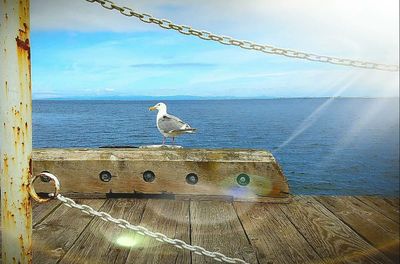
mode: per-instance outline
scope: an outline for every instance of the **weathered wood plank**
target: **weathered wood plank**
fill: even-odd
[[[390,219],[398,223],[399,223],[400,219],[399,218],[399,207],[392,206],[392,205],[383,199],[379,197],[363,196],[357,196],[359,197],[355,197],[372,208],[378,212],[384,215]]]
[[[341,221],[331,212],[310,196],[297,196],[291,204],[279,206],[284,213],[302,235],[319,255],[326,261],[330,263],[390,263],[390,260],[378,250],[369,244],[350,228]]]
[[[297,230],[282,211],[280,209],[279,205],[275,204],[260,204],[236,202],[234,203],[237,213],[250,240],[257,252],[257,257],[260,263],[312,263],[319,263],[323,262],[319,256]]]
[[[32,224],[33,226],[39,223],[44,219],[61,204],[60,202],[55,200],[48,201],[50,202],[40,204],[36,202],[32,202]],[[2,236],[0,235],[0,261],[1,259],[1,250]],[[2,229],[0,227],[0,234],[1,234]],[[1,216],[0,218],[0,225],[1,227]]]
[[[64,206],[60,206],[45,219],[33,228],[33,263],[44,264],[49,263],[56,263],[69,249],[87,225],[92,219],[92,217],[82,213],[78,210]],[[81,200],[76,202],[89,205],[96,209],[100,208],[105,200]],[[43,207],[40,204],[39,207]]]
[[[45,203],[32,202],[32,222],[33,226],[39,223],[55,210],[61,205],[61,202],[57,200],[51,200]]]
[[[256,255],[246,235],[234,209],[231,203],[216,201],[191,201],[190,205],[191,223],[191,239],[193,244],[203,247],[210,251],[217,251],[230,257],[239,258],[251,263],[257,263]],[[201,256],[196,254],[192,254],[192,263],[215,263],[216,261],[208,257]]]
[[[399,197],[395,198],[397,197],[386,197],[382,199],[387,202],[391,205],[397,208],[399,208],[400,204],[400,199]]]
[[[157,200],[149,200],[146,206],[140,225],[145,227],[154,232],[160,232],[171,238],[176,238],[188,242],[190,241],[189,205],[189,201]],[[141,243],[131,248],[126,263],[144,263],[181,263],[183,264],[190,263],[191,259],[190,252],[186,250],[179,249],[170,245],[158,241],[152,238],[136,235],[136,237]]]
[[[399,223],[388,217],[388,211],[393,219],[398,199],[371,197],[304,197],[295,197],[291,204],[285,205],[235,202],[232,208],[232,201],[143,200],[107,200],[102,209],[117,217],[123,218],[134,224],[140,224],[154,231],[159,231],[173,237],[205,247],[206,249],[219,251],[229,256],[239,257],[253,263],[266,263],[270,261],[277,263],[308,263],[312,262],[341,263],[390,263],[389,257],[396,263],[398,259],[398,233]],[[34,227],[33,240],[33,257],[34,263],[72,263],[191,263],[215,263],[212,259],[193,254],[192,259],[189,252],[128,232],[111,223],[106,223],[98,219],[94,220],[77,210],[60,205],[57,200],[42,204],[33,203],[33,223]],[[97,208],[106,200],[96,200],[79,201]],[[135,243],[129,247],[122,247],[123,244]],[[189,230],[190,223],[192,231],[191,238]]]
[[[75,242],[59,263],[64,263],[68,264],[73,263],[87,264],[98,263],[125,263],[127,257],[129,252],[129,247],[138,242],[135,238],[134,233],[128,230],[122,228],[113,223],[103,221],[99,218],[94,218]],[[105,201],[105,205],[100,210],[108,213],[116,218],[122,218],[127,220],[133,224],[139,224],[147,200],[110,199]]]
[[[63,185],[62,192],[95,193],[134,193],[161,194],[166,193],[188,195],[219,195],[234,196],[238,198],[251,200],[266,197],[287,198],[289,193],[287,181],[279,165],[270,152],[258,150],[222,149],[174,149],[157,148],[153,149],[36,149],[33,154],[34,175],[44,171],[50,171],[58,176]],[[42,192],[51,191],[50,185],[37,181],[35,189]],[[188,174],[197,174],[198,180],[196,184],[190,184],[185,180]],[[111,174],[110,180],[105,182],[100,179],[100,174],[104,170]],[[238,176],[244,174],[250,179],[241,185],[237,182]],[[148,182],[144,181],[144,173],[150,171],[154,174],[145,174],[153,176],[152,181]]]
[[[320,202],[340,219],[348,225],[370,243],[382,252],[396,263],[399,261],[399,225],[376,211],[370,207],[353,197],[338,197],[325,196],[321,197],[316,197]]]

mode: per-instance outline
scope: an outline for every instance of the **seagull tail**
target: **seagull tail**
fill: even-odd
[[[195,128],[185,128],[187,129],[183,129],[184,133],[195,133],[197,129]]]
[[[188,133],[195,133],[197,129],[195,128],[182,128],[184,129],[174,130],[169,131],[170,133],[173,132]]]

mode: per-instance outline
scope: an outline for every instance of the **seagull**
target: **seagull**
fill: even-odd
[[[157,119],[156,123],[158,129],[163,136],[163,140],[162,145],[165,145],[166,139],[168,137],[172,137],[172,144],[174,144],[174,138],[179,135],[186,133],[195,133],[196,129],[190,127],[190,125],[184,122],[179,118],[174,116],[167,113],[167,108],[166,104],[160,102],[153,106],[148,109],[151,111],[158,110]]]

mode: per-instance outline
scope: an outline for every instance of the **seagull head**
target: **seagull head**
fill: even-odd
[[[165,111],[165,113],[167,108],[166,104],[165,104],[161,102],[159,103],[158,103],[155,105],[149,108],[150,111],[156,110],[161,111]]]

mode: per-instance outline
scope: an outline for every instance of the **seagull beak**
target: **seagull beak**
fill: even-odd
[[[155,109],[157,108],[153,106],[149,108],[149,111],[157,110]]]

